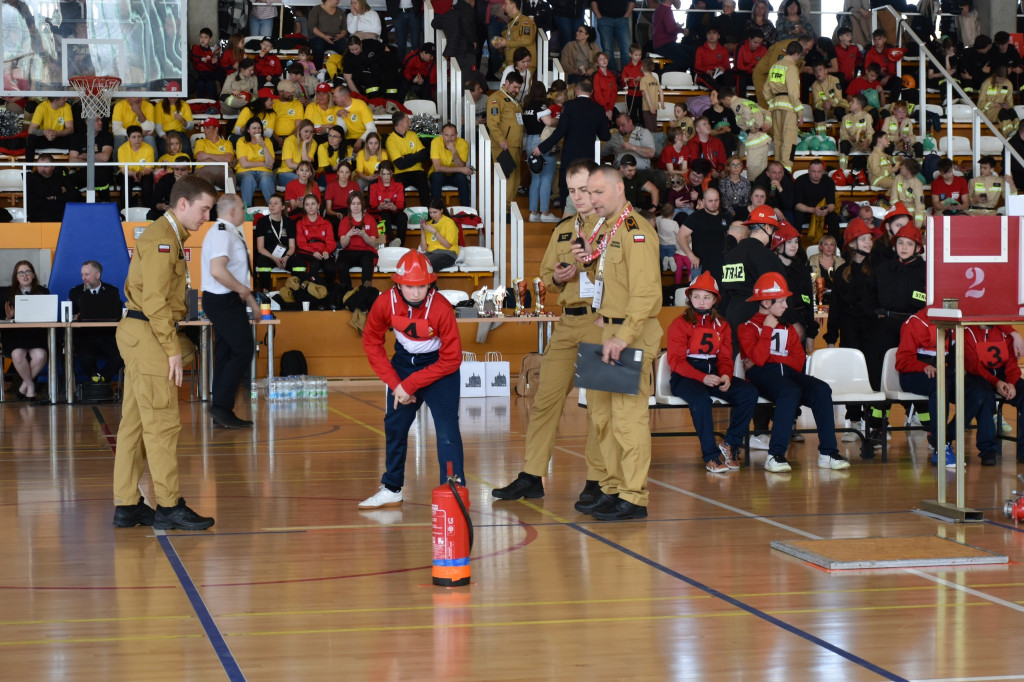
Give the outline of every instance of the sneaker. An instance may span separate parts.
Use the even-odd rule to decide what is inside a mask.
[[[606,521],[616,521],[634,519],[642,519],[647,517],[647,508],[644,506],[636,505],[627,501],[622,499],[618,499],[614,507],[608,508],[600,508],[593,511],[592,516],[596,519]]]
[[[948,469],[956,469],[956,455],[953,448],[951,443],[947,443],[945,450],[946,455],[945,460],[945,467]],[[964,464],[966,467],[966,459]]]
[[[996,452],[984,452],[979,455],[981,462],[981,466],[996,466],[997,462],[998,456]]]
[[[530,222],[541,222],[541,214],[537,212],[530,212],[528,220]]]
[[[370,509],[400,506],[403,501],[402,491],[395,492],[391,491],[382,484],[377,493],[359,503],[358,507],[364,509]]]
[[[202,517],[188,507],[185,502],[184,498],[179,498],[177,504],[173,507],[157,506],[154,517],[153,528],[165,530],[173,529],[182,530],[205,530],[214,525],[214,519],[210,517]]]
[[[705,465],[708,472],[715,473],[724,473],[729,471],[729,467],[719,458],[717,458],[709,461],[705,459]]]
[[[520,185],[517,191],[517,195],[520,196],[528,196],[529,194],[529,190],[524,186]]]
[[[583,489],[579,495],[578,502],[586,504],[589,504],[595,501],[601,496],[602,492],[600,486],[599,481],[595,480],[587,480]]]
[[[920,417],[915,407],[912,404],[905,420],[905,427],[922,428]]]
[[[833,453],[831,454],[819,454],[818,459],[818,467],[824,469],[840,470],[849,468],[851,464],[837,453]]]
[[[561,220],[551,212],[541,214],[540,221],[544,223],[556,223]]]
[[[751,449],[760,450],[768,450],[769,444],[769,437],[765,435],[761,435],[757,436],[752,436],[749,441],[750,447]]]
[[[389,242],[389,246],[392,247],[398,247],[402,246],[402,240],[396,237]]]
[[[137,525],[146,526],[152,526],[154,522],[155,511],[146,504],[144,498],[140,498],[137,504],[133,505],[119,505],[115,507],[115,513],[113,519],[113,525],[116,527],[129,528]]]
[[[765,470],[772,473],[787,473],[793,469],[786,459],[784,455],[774,456],[769,455],[765,462]]]
[[[876,429],[872,429],[868,432],[867,439],[873,445],[873,449],[880,450],[882,447],[882,436],[881,429],[874,428]]]
[[[842,437],[841,441],[848,443],[857,441],[860,437],[857,433],[850,431],[852,432],[846,432]],[[865,425],[863,420],[851,422],[850,427],[859,429],[861,433],[865,433]]]
[[[541,477],[530,475],[524,472],[520,472],[517,478],[510,484],[502,488],[492,489],[492,495],[496,498],[503,500],[534,499],[544,497],[544,491]]]
[[[739,455],[739,448],[737,447],[730,446],[724,443],[719,443],[719,449],[723,457],[724,464],[731,470],[738,470],[741,466]]]
[[[574,507],[579,513],[590,514],[599,509],[612,509],[618,502],[618,495],[609,495],[602,492],[597,498],[588,503],[579,500]]]
[[[997,425],[1003,433],[1011,433],[1013,430],[1013,426],[1010,425],[1001,414],[997,416],[999,421],[998,421]]]

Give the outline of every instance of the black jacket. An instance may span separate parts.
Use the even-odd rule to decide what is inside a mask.
[[[832,296],[829,311],[828,330],[824,338],[827,343],[835,344],[844,327],[855,325],[862,330],[873,325],[874,316],[869,308],[869,275],[863,272],[863,265],[867,260],[859,264],[849,259],[837,269],[833,282]],[[849,282],[845,279],[849,271]]]
[[[99,293],[95,294],[87,293],[83,284],[73,287],[70,291],[68,297],[72,304],[73,314],[78,315],[78,321],[115,321],[121,319],[123,306],[120,291],[116,286],[101,282]]]
[[[758,240],[752,237],[741,241],[724,256],[721,285],[722,301],[719,309],[723,311],[733,331],[733,340],[737,341],[737,331],[740,325],[750,319],[758,311],[759,303],[745,301],[752,295],[754,284],[760,276],[768,272],[775,272],[785,274],[785,266],[776,254]],[[739,347],[737,342],[733,350],[738,353]]]
[[[790,173],[784,173],[781,184],[781,191],[773,191],[771,187],[771,182],[765,169],[752,183],[752,187],[762,187],[765,191],[767,195],[766,205],[784,211],[791,211],[794,209],[795,197],[795,183]]]
[[[476,9],[465,2],[461,1],[456,3],[450,11],[442,15],[436,15],[432,22],[432,27],[444,31],[447,43],[443,55],[450,58],[459,58],[476,51]]]
[[[589,97],[577,97],[564,105],[557,127],[550,137],[539,145],[540,150],[545,154],[564,138],[561,154],[563,169],[574,160],[585,158],[594,159],[594,140],[608,141],[610,137],[608,120],[603,107]],[[525,150],[529,153],[533,150]]]
[[[28,222],[62,222],[65,208],[67,202],[82,202],[83,198],[81,193],[74,185],[70,178],[64,174],[63,169],[57,167],[48,179],[37,172],[31,172],[26,175],[27,195],[26,199],[27,216]]]
[[[805,330],[807,338],[816,338],[819,331],[819,326],[815,319],[814,312],[810,264],[795,258],[785,269],[785,275],[787,283],[793,295],[789,297],[787,310],[782,316],[781,320],[788,324],[800,323]]]

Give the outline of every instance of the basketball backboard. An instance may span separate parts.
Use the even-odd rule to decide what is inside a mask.
[[[4,0],[0,6],[2,29],[3,78],[0,96],[37,96],[44,97],[75,96],[67,78],[75,76],[117,76],[123,81],[117,97],[181,97],[187,93],[186,0]],[[178,83],[177,91],[167,92],[167,85],[172,82]]]

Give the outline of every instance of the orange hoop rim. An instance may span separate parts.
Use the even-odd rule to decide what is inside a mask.
[[[106,91],[114,89],[121,85],[122,81],[120,78],[111,76],[76,76],[68,78],[68,82],[78,90],[80,94],[89,95],[99,95]]]

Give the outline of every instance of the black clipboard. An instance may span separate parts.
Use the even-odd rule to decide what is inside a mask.
[[[627,347],[621,352],[619,362],[608,364],[603,361],[603,348],[601,344],[579,343],[573,382],[577,388],[634,395],[638,395],[640,385],[643,351],[639,349]]]
[[[510,152],[506,148],[497,156],[497,160],[506,178],[510,177],[513,172],[517,167],[517,162],[513,158]]]

